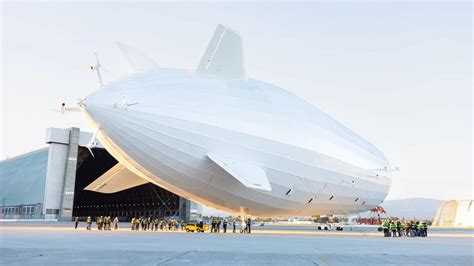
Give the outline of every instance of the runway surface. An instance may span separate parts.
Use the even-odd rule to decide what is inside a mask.
[[[442,235],[425,238],[384,238],[372,233],[348,232],[327,232],[295,233],[291,231],[277,230],[270,232],[263,230],[254,230],[255,234],[217,234],[203,233],[131,231],[124,228],[118,231],[87,231],[83,228],[72,230],[72,224],[62,225],[24,225],[0,224],[0,265],[84,265],[123,265],[132,263],[138,265],[174,265],[178,264],[207,265],[266,265],[271,264],[286,265],[374,265],[385,264],[474,265],[473,255],[474,247],[472,234],[464,234]]]

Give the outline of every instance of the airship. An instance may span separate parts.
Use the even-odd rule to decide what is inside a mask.
[[[79,101],[78,107],[92,128],[97,128],[88,148],[93,148],[96,138],[119,163],[85,188],[99,193],[113,193],[151,182],[180,196],[207,206],[235,214],[261,217],[351,214],[369,210],[384,201],[391,184],[391,167],[383,153],[373,145],[337,121],[289,91],[268,83],[248,77],[245,72],[241,37],[237,32],[223,25],[218,25],[196,69],[190,70],[163,68],[142,52],[124,44],[118,43],[119,48],[130,64],[134,74],[106,83],[102,82],[99,61],[90,68],[98,72],[101,87]]]

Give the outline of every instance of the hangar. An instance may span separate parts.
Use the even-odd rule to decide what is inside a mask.
[[[61,129],[57,128],[48,128],[46,132],[46,139],[47,147],[0,161],[0,197],[2,201],[0,218],[7,219],[37,219],[69,221],[76,216],[107,216],[118,217],[122,220],[127,220],[133,217],[140,217],[175,218],[184,221],[196,221],[201,219],[202,206],[196,203],[183,198],[151,183],[145,184],[115,193],[105,194],[83,189],[118,163],[99,143],[92,150],[93,156],[85,146],[91,138],[92,134],[87,132],[83,132],[78,128]]]

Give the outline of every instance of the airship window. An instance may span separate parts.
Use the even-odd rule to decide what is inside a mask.
[[[307,202],[310,203],[312,202],[314,198],[312,198]]]
[[[360,199],[358,198],[356,198],[355,201],[356,202]]]
[[[287,197],[292,191],[292,189],[289,189],[286,193]]]
[[[334,195],[332,195],[329,200],[332,200],[334,197]]]
[[[364,205],[365,205],[365,201],[361,204]]]

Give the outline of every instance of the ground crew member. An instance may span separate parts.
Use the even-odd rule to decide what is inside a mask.
[[[216,222],[214,218],[211,220],[211,233],[215,233],[216,229]]]
[[[135,228],[135,217],[132,217],[131,222],[131,230],[133,231]]]
[[[233,228],[233,233],[236,233],[236,222],[234,218],[232,222]]]
[[[419,222],[417,226],[418,232],[418,236],[423,237],[424,237],[424,233],[423,224],[422,222]]]
[[[388,237],[389,235],[389,224],[387,220],[385,218],[382,223],[383,233],[384,231],[384,237]]]
[[[103,226],[103,218],[104,217],[100,216],[97,221],[97,225],[99,230],[102,230]]]
[[[110,225],[111,219],[110,221],[110,216],[106,216],[103,221],[104,223],[104,230],[110,230]]]
[[[202,233],[203,231],[204,233],[204,225],[203,221],[200,221],[199,223],[199,227]]]
[[[91,225],[92,221],[90,216],[88,216],[86,220],[87,226],[87,230],[91,230]]]
[[[419,228],[419,224],[420,224],[418,220],[415,225],[415,236],[419,236],[420,234]]]
[[[251,218],[249,218],[247,219],[248,233],[251,233]]]
[[[115,217],[113,223],[114,221],[114,230],[117,230],[118,229],[118,225],[119,221],[118,217]]]
[[[223,233],[226,233],[227,225],[227,220],[224,220],[223,223]]]
[[[411,221],[410,224],[410,235],[411,237],[415,237],[416,235],[416,225],[414,221]]]
[[[144,218],[144,230],[145,232],[148,228],[149,230],[149,218]]]
[[[424,237],[427,237],[427,229],[428,229],[426,221],[424,221],[422,222],[423,226],[423,233]]]
[[[402,232],[403,226],[401,222],[399,221],[401,220],[397,220],[397,223],[396,223],[398,235],[400,237],[402,236]]]
[[[397,227],[394,221],[390,221],[390,223],[389,228],[392,233],[392,237],[396,237],[396,233]]]
[[[75,217],[75,229],[77,229],[79,222],[79,217]]]
[[[410,224],[408,221],[404,223],[403,226],[405,236],[409,236]]]

